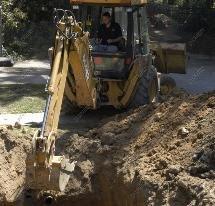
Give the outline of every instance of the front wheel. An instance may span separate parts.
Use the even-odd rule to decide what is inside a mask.
[[[147,104],[149,104],[155,101],[158,94],[158,78],[157,71],[155,67],[151,66],[148,70],[144,71],[140,79],[134,96],[130,104],[130,107],[138,107]]]

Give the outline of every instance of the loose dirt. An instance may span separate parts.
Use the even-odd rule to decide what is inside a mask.
[[[25,161],[29,150],[31,146],[30,143],[30,137],[22,133],[26,133],[23,129],[22,131],[16,129],[11,126],[7,128],[0,128],[0,205],[2,205],[11,203],[11,204],[19,199],[24,189],[25,175]],[[19,128],[19,125],[15,125],[18,127]]]
[[[99,206],[150,206],[155,205],[162,206],[215,205],[215,99],[215,92],[196,96],[190,96],[183,92],[179,91],[175,91],[170,97],[162,97],[160,102],[110,116],[101,118],[87,131],[83,128],[71,131],[61,132],[62,138],[57,141],[58,154],[64,154],[71,159],[78,162],[65,193],[60,193],[48,192],[39,194],[37,199],[28,204],[24,202],[23,205],[48,205]],[[17,160],[20,164],[25,157],[27,151],[21,150],[22,154],[20,154]],[[15,163],[11,164],[5,161],[5,167],[9,168],[12,164],[16,169]],[[8,172],[0,170],[0,174],[7,176]],[[23,147],[23,142],[17,145],[21,148]],[[7,186],[14,185],[11,180]],[[52,195],[53,199],[48,196]]]

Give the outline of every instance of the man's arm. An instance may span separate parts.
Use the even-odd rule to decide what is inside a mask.
[[[109,39],[106,41],[110,44],[113,43],[117,43],[121,41],[123,37],[122,36],[114,39]]]

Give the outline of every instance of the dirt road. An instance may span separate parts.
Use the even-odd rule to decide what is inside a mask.
[[[49,73],[50,68],[48,60],[43,61],[37,60],[28,60],[30,61],[19,62],[14,65],[14,67],[0,67],[0,84],[28,84],[26,83],[33,84],[46,84]]]
[[[201,55],[190,55],[188,62],[187,74],[186,75],[172,74],[168,75],[175,79],[176,82],[178,87],[181,88],[185,89],[188,93],[193,94],[199,94],[203,92],[206,92],[215,90],[215,66],[214,68],[215,62],[215,58],[213,58]]]
[[[189,54],[190,58],[188,62],[187,73],[186,75],[182,75],[170,74],[176,80],[177,86],[184,89],[188,92],[192,94],[198,94],[204,92],[215,90],[215,86],[214,82],[215,76],[215,71],[214,67],[215,63],[215,59],[207,57],[200,55],[190,55]],[[0,68],[0,84],[24,84],[28,83],[33,84],[46,84],[49,73],[49,69],[50,69],[48,61],[39,61],[33,60],[31,61],[27,61],[18,63],[14,65],[14,68]]]

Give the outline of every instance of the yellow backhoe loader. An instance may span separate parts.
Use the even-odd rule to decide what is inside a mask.
[[[51,72],[47,90],[49,95],[47,101],[42,128],[34,134],[32,153],[27,162],[27,184],[30,188],[42,190],[64,190],[71,174],[75,167],[75,162],[70,163],[64,156],[55,156],[55,143],[57,132],[60,113],[65,101],[69,104],[72,109],[79,108],[87,108],[95,110],[100,107],[108,105],[118,109],[123,108],[134,107],[150,103],[156,98],[159,88],[157,71],[161,73],[185,73],[186,56],[185,51],[185,45],[181,44],[161,44],[149,41],[148,26],[148,21],[146,13],[146,8],[147,0],[71,0],[72,11],[59,10],[55,10],[54,18],[56,25],[56,35],[54,45],[50,50],[51,62]],[[97,30],[101,20],[102,14],[107,11],[111,14],[112,20],[116,22],[121,26],[123,35],[124,43],[121,50],[114,52],[103,51],[103,52],[94,51],[92,42],[96,37]]]

